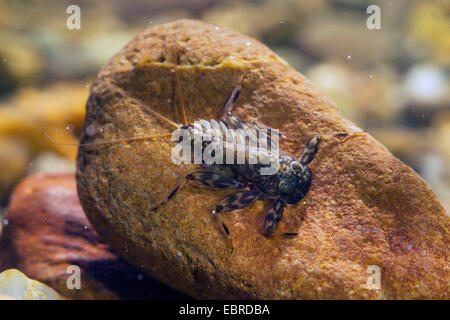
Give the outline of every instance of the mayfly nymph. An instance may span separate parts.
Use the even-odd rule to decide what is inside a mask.
[[[242,164],[235,162],[231,163],[209,164],[204,162],[200,164],[201,170],[189,173],[185,177],[180,179],[164,200],[151,210],[155,210],[170,200],[175,194],[178,189],[188,181],[197,181],[212,189],[232,189],[236,191],[219,199],[212,213],[219,217],[223,228],[229,238],[230,232],[219,213],[236,210],[249,205],[258,199],[268,201],[262,213],[265,217],[263,224],[263,232],[265,236],[273,236],[275,230],[281,219],[286,205],[292,205],[298,203],[307,193],[311,185],[313,175],[308,165],[315,157],[321,140],[326,137],[317,134],[306,145],[299,159],[283,151],[279,151],[274,159],[274,155],[269,152],[261,156],[271,158],[277,162],[277,169],[274,174],[266,175],[261,174],[261,168],[269,165],[265,162],[249,163],[249,149],[245,150],[246,163]],[[202,150],[213,144],[223,149],[222,155],[227,154],[227,149],[232,147],[236,157],[236,144],[247,139],[252,139],[254,130],[265,129],[272,134],[267,136],[269,144],[277,144],[278,139],[273,139],[274,132],[279,132],[256,121],[245,122],[232,113],[235,104],[241,90],[242,76],[226,101],[224,107],[224,114],[220,120],[200,120],[190,124],[187,120],[181,94],[180,98],[184,124],[178,124],[152,109],[138,100],[123,93],[126,97],[131,99],[155,117],[178,130],[182,129],[192,133],[192,138],[197,132],[209,136],[208,142],[202,142]],[[88,146],[103,145],[131,141],[153,139],[171,136],[173,134],[158,134],[152,135],[119,139],[95,143],[80,143],[79,147]],[[230,128],[236,133],[233,144],[224,141],[224,136]],[[366,131],[358,131],[353,133],[339,133],[330,137],[348,137],[358,135]],[[290,236],[296,236],[296,232],[284,232],[277,235]],[[176,82],[179,83],[177,66],[175,70]]]

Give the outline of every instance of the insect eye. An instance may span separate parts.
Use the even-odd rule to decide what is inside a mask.
[[[290,185],[288,181],[286,180],[281,180],[278,187],[279,187],[280,192],[285,193],[289,193],[291,188],[290,189]]]
[[[303,169],[300,163],[296,161],[293,161],[291,164],[292,171],[293,170],[299,172],[301,172]]]

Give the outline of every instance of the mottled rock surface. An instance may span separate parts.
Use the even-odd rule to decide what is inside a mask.
[[[194,166],[177,166],[171,162],[170,153],[173,143],[166,139],[79,148],[77,177],[80,200],[94,227],[111,246],[127,259],[161,281],[198,298],[363,299],[447,298],[449,290],[448,244],[449,240],[449,218],[428,185],[410,168],[394,157],[384,146],[368,134],[338,143],[325,141],[311,167],[314,177],[310,191],[299,204],[286,209],[278,230],[299,233],[294,239],[269,239],[261,235],[261,210],[264,203],[259,201],[250,206],[224,215],[235,245],[233,254],[217,222],[210,213],[217,198],[227,193],[185,186],[166,204],[156,211],[150,211],[173,187],[178,176],[194,170]],[[85,129],[102,128],[100,133],[84,136],[81,142],[88,143],[172,131],[129,97],[137,99],[175,121],[182,121],[178,88],[182,93],[189,120],[219,118],[223,111],[223,102],[243,74],[242,91],[234,112],[247,121],[254,119],[282,131],[290,139],[281,141],[281,149],[299,156],[311,135],[355,131],[355,125],[342,117],[337,106],[306,79],[264,45],[253,39],[229,30],[194,21],[182,20],[148,29],[136,37],[104,67],[93,84],[87,106]],[[381,271],[381,290],[372,290],[367,287],[369,265],[379,266]],[[177,90],[174,69],[178,67],[180,82]]]
[[[101,239],[91,226],[83,211],[78,199],[74,174],[58,174],[37,174],[24,179],[15,190],[5,216],[3,231],[0,240],[0,272],[12,268],[17,268],[28,276],[49,285],[64,296],[77,299],[123,299],[179,298],[184,296],[147,276],[140,270],[132,266],[116,255]],[[80,266],[81,273],[81,290],[67,288],[67,280],[73,273],[67,268],[72,265]]]

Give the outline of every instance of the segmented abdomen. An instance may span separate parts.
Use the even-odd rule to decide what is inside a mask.
[[[236,117],[230,118],[232,124],[236,129],[232,129],[223,121],[217,121],[213,119],[209,121],[205,120],[200,120],[193,123],[188,126],[190,133],[191,142],[193,147],[195,142],[202,143],[202,155],[208,146],[217,150],[222,149],[223,159],[224,164],[235,164],[240,163],[244,164],[267,164],[278,157],[278,150],[277,145],[271,144],[271,140],[263,132],[252,126],[249,126]],[[230,157],[227,158],[227,154],[233,154],[232,163],[230,163]],[[246,160],[242,163],[242,158]]]

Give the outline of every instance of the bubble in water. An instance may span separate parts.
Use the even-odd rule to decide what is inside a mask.
[[[96,131],[94,125],[90,124],[92,125],[88,125],[85,129],[85,131],[86,135],[91,136],[93,136],[94,135]]]
[[[407,73],[404,86],[405,91],[408,98],[420,103],[433,104],[445,100],[448,91],[447,86],[446,73],[435,66],[418,65],[414,67]]]

